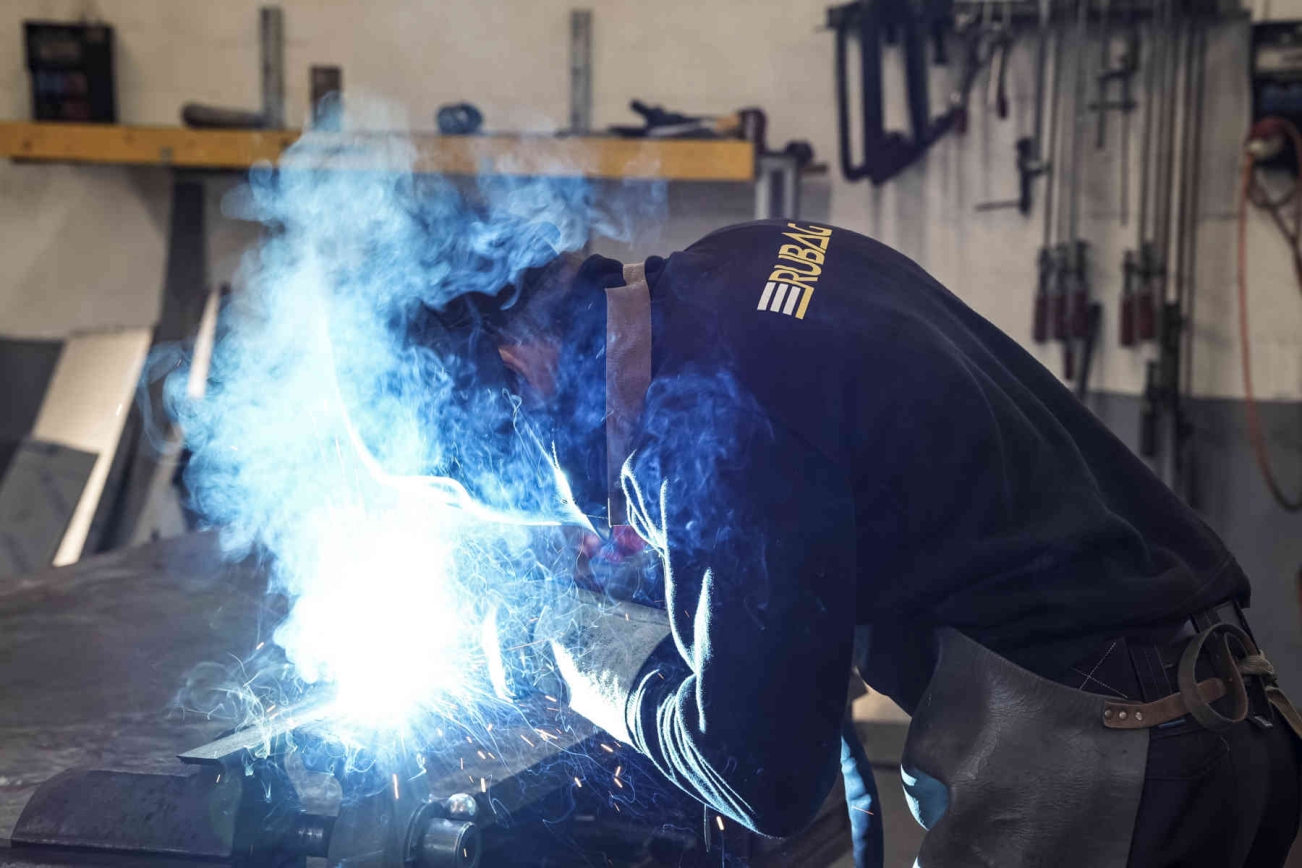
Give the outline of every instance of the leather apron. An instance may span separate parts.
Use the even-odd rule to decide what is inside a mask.
[[[1103,726],[1106,697],[1063,686],[1033,674],[951,628],[939,628],[937,667],[913,715],[900,765],[914,817],[928,830],[916,861],[921,868],[1042,866],[1056,868],[1125,868],[1144,781],[1149,741],[1148,729],[1122,730]]]

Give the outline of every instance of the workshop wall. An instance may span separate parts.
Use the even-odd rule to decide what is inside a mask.
[[[1033,115],[1033,46],[1029,38],[1016,47],[1010,72],[1011,117],[1003,122],[983,110],[984,76],[973,90],[971,129],[939,143],[925,160],[880,189],[841,181],[836,166],[831,33],[821,30],[827,0],[791,0],[782,4],[746,0],[587,0],[594,13],[593,126],[636,121],[626,105],[634,97],[689,112],[720,113],[755,105],[767,111],[771,144],[807,138],[833,172],[805,182],[805,215],[871,234],[913,256],[980,312],[1025,344],[1055,371],[1061,367],[1057,347],[1029,343],[1043,184],[1036,184],[1036,213],[1028,220],[1013,210],[976,215],[976,203],[1016,195],[1013,142],[1030,131]],[[438,105],[467,99],[483,109],[489,129],[546,132],[564,124],[568,114],[568,11],[578,0],[372,0],[366,3],[285,0],[288,123],[299,127],[308,113],[308,65],[326,63],[342,66],[346,101],[374,93],[405,107],[412,128],[431,129]],[[55,339],[82,329],[149,325],[158,317],[171,179],[164,170],[0,164],[0,336]],[[1247,125],[1246,22],[1218,27],[1209,44],[1194,338],[1194,393],[1209,400],[1194,414],[1200,456],[1225,457],[1224,473],[1204,472],[1199,505],[1247,556],[1264,609],[1280,613],[1279,639],[1294,634],[1296,549],[1251,551],[1257,515],[1283,522],[1253,472],[1239,418],[1242,398],[1234,288],[1234,204],[1239,144]],[[0,118],[23,119],[29,115],[29,86],[20,46],[23,19],[99,17],[116,27],[119,115],[126,124],[176,124],[185,100],[252,109],[259,105],[257,0],[5,0],[0,9]],[[1093,383],[1097,389],[1125,397],[1099,407],[1105,418],[1132,445],[1145,364],[1155,348],[1123,349],[1116,344],[1121,252],[1134,244],[1132,227],[1118,226],[1117,122],[1107,151],[1093,150],[1091,121],[1085,131],[1082,231],[1090,243],[1093,292],[1106,306]],[[1302,402],[1302,304],[1285,247],[1265,218],[1253,213],[1249,229],[1254,367],[1258,396],[1282,402]],[[666,226],[632,245],[599,247],[629,257],[674,249],[718,225],[750,218],[752,192],[743,185],[680,185],[668,189]],[[208,272],[212,283],[232,279],[258,228],[221,216],[222,196],[237,180],[208,177]],[[1268,416],[1287,481],[1296,481],[1296,404],[1282,404]],[[888,64],[888,126],[905,126],[902,74],[894,62]],[[1257,17],[1302,18],[1302,0],[1263,1]],[[948,92],[948,71],[936,70],[931,89],[937,106]]]
[[[465,99],[483,108],[491,129],[548,131],[565,122],[568,96],[568,11],[574,0],[503,0],[475,4],[386,0],[357,5],[288,0],[285,6],[288,121],[300,126],[308,110],[307,67],[316,62],[342,65],[346,95],[379,94],[405,108],[414,128],[429,129],[437,105]],[[703,114],[757,104],[769,113],[771,143],[802,137],[813,143],[821,160],[836,164],[831,33],[820,30],[826,0],[784,3],[594,0],[594,124],[634,121],[626,106],[632,96]],[[1003,122],[983,110],[984,80],[973,90],[973,123],[966,136],[946,138],[923,162],[880,189],[843,182],[836,173],[809,181],[807,215],[864,231],[909,253],[1004,330],[1028,343],[1040,221],[1009,211],[975,215],[976,202],[1013,196],[1017,186],[1012,142],[1030,130],[1033,111],[1032,39],[1019,43],[1010,70],[1011,117]],[[0,218],[0,247],[10,265],[0,277],[0,334],[46,337],[90,326],[139,325],[154,315],[162,265],[167,181],[162,171],[0,165],[0,193],[7,203]],[[119,114],[128,123],[174,124],[185,100],[253,108],[259,103],[256,0],[12,0],[0,7],[0,44],[18,46],[22,19],[100,17],[116,27]],[[1219,28],[1209,50],[1194,376],[1196,394],[1217,397],[1241,396],[1233,303],[1233,200],[1238,148],[1247,113],[1244,25]],[[1095,295],[1107,304],[1094,381],[1099,389],[1137,395],[1151,347],[1129,350],[1116,346],[1115,308],[1119,291],[1121,251],[1134,242],[1117,222],[1116,132],[1106,152],[1085,147],[1083,236],[1091,241],[1091,272]],[[1251,237],[1254,350],[1260,396],[1285,400],[1302,399],[1302,314],[1285,249],[1262,218],[1254,214]],[[672,195],[671,220],[694,228],[747,217],[731,196],[699,188]],[[20,119],[28,115],[28,79],[19,50],[0,54],[0,116]],[[209,223],[215,239],[214,280],[225,278],[250,232],[219,219]],[[905,124],[898,64],[888,63],[888,124]],[[938,105],[948,93],[948,70],[936,70],[931,93]],[[1302,13],[1302,2],[1272,4],[1273,18]],[[1050,368],[1060,367],[1057,347],[1032,348]],[[691,239],[671,223],[658,244]]]

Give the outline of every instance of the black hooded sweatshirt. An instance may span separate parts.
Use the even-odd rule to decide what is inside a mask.
[[[933,628],[948,625],[1027,668],[1053,678],[1111,637],[1142,634],[1234,597],[1246,602],[1248,581],[1216,535],[1040,363],[906,257],[851,230],[804,222],[765,221],[724,228],[671,257],[646,262],[653,306],[653,378],[623,480],[632,527],[662,556],[671,635],[644,670],[626,712],[635,743],[672,781],[729,817],[765,834],[793,834],[814,815],[835,779],[856,628],[871,627],[871,647],[858,664],[865,681],[912,711],[933,669]]]

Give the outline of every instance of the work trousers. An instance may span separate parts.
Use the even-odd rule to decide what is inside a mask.
[[[1271,708],[1273,727],[1266,729],[1249,719],[1213,733],[1189,717],[1151,730],[1145,776],[1127,868],[1277,868],[1284,864],[1297,832],[1302,804],[1302,746],[1278,712]],[[1099,659],[1073,666],[1075,677],[1062,679],[1066,684],[1099,693],[1137,697],[1142,693],[1131,656],[1123,640],[1105,646]]]
[[[1152,730],[1144,784],[1128,861],[1128,868],[1277,868],[1284,865],[1297,832],[1302,801],[1299,782],[1302,777],[1297,739],[1276,711],[1273,728],[1267,730],[1245,720],[1218,734],[1189,721],[1167,731]]]

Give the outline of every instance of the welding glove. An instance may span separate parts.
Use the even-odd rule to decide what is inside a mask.
[[[655,650],[671,634],[667,614],[662,610],[627,602],[614,601],[600,594],[575,589],[550,603],[542,611],[533,635],[548,646],[556,673],[565,684],[568,703],[572,709],[622,742],[631,743],[625,712],[628,699],[645,664]]]
[[[670,632],[667,614],[663,610],[622,601],[566,584],[525,587],[509,607],[500,604],[490,611],[483,624],[481,638],[487,661],[490,680],[498,697],[514,700],[540,694],[562,697],[572,709],[622,741],[631,741],[624,715],[627,700],[646,661]]]

